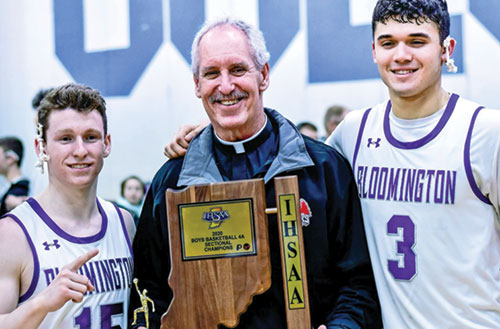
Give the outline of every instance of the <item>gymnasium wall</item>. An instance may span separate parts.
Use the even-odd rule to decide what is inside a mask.
[[[181,124],[197,122],[204,117],[203,107],[196,97],[189,65],[191,40],[204,19],[230,14],[244,19],[258,26],[263,30],[271,56],[271,84],[264,96],[265,105],[279,110],[294,122],[309,120],[316,124],[323,135],[322,119],[325,109],[331,104],[342,104],[354,109],[364,108],[384,100],[387,96],[386,87],[378,80],[378,72],[371,55],[371,13],[376,0],[81,0],[18,0],[0,2],[0,136],[16,135],[21,137],[27,147],[23,171],[34,179],[36,193],[46,181],[35,173],[33,141],[35,136],[31,99],[39,89],[75,81],[93,86],[104,94],[108,105],[109,127],[112,139],[112,153],[106,160],[99,184],[99,194],[111,200],[118,196],[120,182],[126,175],[135,174],[148,182],[166,159],[163,155],[163,147]],[[490,107],[500,108],[500,21],[496,17],[500,10],[500,0],[449,0],[453,37],[459,42],[453,57],[459,69],[457,74],[445,74],[443,80],[445,88]]]

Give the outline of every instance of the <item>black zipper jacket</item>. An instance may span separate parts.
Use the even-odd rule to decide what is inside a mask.
[[[267,209],[276,206],[273,178],[277,176],[298,175],[300,197],[308,205],[310,212],[309,224],[303,228],[308,285],[312,326],[316,328],[323,323],[329,328],[382,328],[380,309],[367,247],[358,195],[349,164],[335,150],[321,142],[302,136],[294,126],[276,111],[265,108],[266,114],[271,121],[278,141],[274,159],[265,172],[257,175],[265,179]],[[156,313],[150,313],[150,328],[160,328],[161,315],[166,312],[172,298],[172,292],[168,285],[170,265],[165,196],[166,188],[181,188],[189,185],[219,182],[225,179],[218,167],[226,165],[215,160],[213,149],[213,133],[210,125],[193,140],[185,157],[167,161],[156,174],[146,198],[133,245],[135,262],[133,275],[139,279],[141,289],[148,289],[148,296],[155,301]],[[268,225],[272,272],[272,284],[268,291],[255,297],[245,313],[241,315],[237,329],[265,329],[286,328],[286,320],[277,222],[275,215],[268,215]],[[129,311],[129,322],[133,322],[133,311],[141,305],[137,294],[132,290]],[[145,323],[140,312],[138,324]]]

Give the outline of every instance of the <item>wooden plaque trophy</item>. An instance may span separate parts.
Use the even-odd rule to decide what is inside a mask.
[[[302,232],[299,203],[297,177],[275,178],[277,209],[266,209],[264,180],[255,179],[191,186],[181,191],[169,189],[166,193],[170,247],[171,270],[168,281],[173,293],[173,299],[167,311],[162,317],[161,329],[217,329],[219,323],[231,329],[238,325],[240,315],[245,311],[252,301],[253,296],[264,293],[271,285],[271,271],[266,213],[277,213],[281,232],[280,236],[286,309],[288,329],[303,329],[311,327],[303,251]],[[296,252],[290,254],[289,249],[293,247]]]

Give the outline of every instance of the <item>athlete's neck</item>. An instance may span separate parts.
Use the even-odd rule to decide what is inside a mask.
[[[403,97],[391,95],[392,111],[398,117],[402,119],[416,119],[430,116],[444,107],[448,101],[450,94],[441,88],[436,93],[427,93],[412,97]]]
[[[75,235],[87,236],[99,232],[101,221],[101,216],[98,209],[96,201],[96,186],[84,189],[80,189],[57,187],[49,183],[48,187],[35,197],[47,214],[64,230],[68,233]]]

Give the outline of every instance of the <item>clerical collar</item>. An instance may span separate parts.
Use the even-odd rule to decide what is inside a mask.
[[[253,150],[256,146],[260,145],[262,140],[267,138],[269,134],[272,129],[272,126],[266,114],[265,117],[266,121],[260,130],[252,136],[242,141],[230,142],[222,140],[214,131],[215,136],[217,141],[221,144],[232,148],[236,154],[241,154]]]

